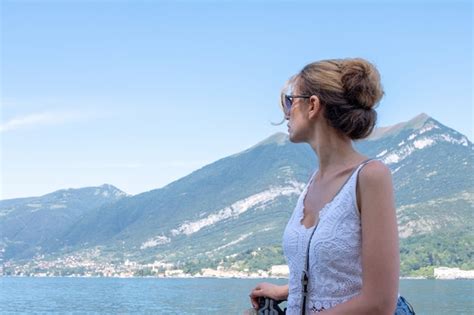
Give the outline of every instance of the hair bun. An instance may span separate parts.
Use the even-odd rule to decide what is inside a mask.
[[[363,59],[357,58],[352,59],[343,59],[340,65],[341,73],[341,80],[345,91],[344,95],[347,101],[357,107],[369,110],[373,108],[380,100],[384,94],[380,79],[380,75],[377,69],[369,62]]]

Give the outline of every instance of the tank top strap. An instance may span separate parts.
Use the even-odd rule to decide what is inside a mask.
[[[354,173],[358,174],[362,168],[370,162],[378,159],[375,158],[370,158],[364,161],[360,164],[359,165]]]
[[[358,175],[361,169],[371,161],[376,160],[375,158],[369,158],[361,163],[354,169],[352,173],[348,179],[348,181],[353,181],[355,177],[355,180],[357,180]]]
[[[353,175],[353,178],[351,179],[353,182],[351,186],[351,193],[353,197],[354,205],[354,206],[357,211],[357,215],[360,216],[360,212],[357,203],[357,183],[359,174],[363,167],[369,163],[370,162],[379,159],[374,158],[370,158],[361,163],[357,168]]]

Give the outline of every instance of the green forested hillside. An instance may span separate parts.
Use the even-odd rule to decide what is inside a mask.
[[[80,260],[86,257],[97,264],[110,263],[121,267],[127,260],[141,264],[157,263],[172,269],[181,269],[190,273],[197,273],[203,268],[218,268],[246,271],[268,270],[271,266],[285,263],[281,248],[283,230],[306,183],[319,163],[309,145],[290,143],[286,134],[278,133],[246,150],[214,162],[162,188],[132,196],[116,193],[115,198],[100,198],[89,190],[77,203],[78,194],[61,195],[61,203],[70,205],[64,209],[57,201],[49,202],[50,196],[0,201],[0,253],[3,264],[30,264],[40,255],[42,262],[71,257]],[[358,150],[368,156],[378,158],[391,168],[393,176],[399,225],[402,275],[430,275],[434,266],[447,266],[473,269],[473,217],[474,193],[473,145],[467,138],[423,113],[409,121],[390,128],[377,129],[370,138],[353,144]],[[148,268],[138,273],[153,273]],[[34,211],[39,203],[43,211]],[[42,222],[39,230],[34,222]]]

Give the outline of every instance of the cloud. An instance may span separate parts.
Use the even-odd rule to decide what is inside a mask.
[[[15,131],[21,129],[31,128],[43,125],[52,125],[61,124],[70,121],[76,120],[83,117],[84,115],[78,112],[68,111],[70,112],[47,112],[27,115],[22,117],[17,117],[10,120],[0,125],[0,132]]]

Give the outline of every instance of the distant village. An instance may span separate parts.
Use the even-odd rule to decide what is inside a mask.
[[[234,270],[224,270],[223,266],[216,269],[204,268],[199,272],[194,274],[186,273],[183,269],[178,269],[172,264],[158,261],[148,264],[141,264],[127,260],[122,264],[115,264],[108,262],[99,263],[93,260],[78,259],[74,256],[67,256],[64,258],[59,258],[53,261],[45,261],[35,259],[27,263],[21,265],[10,262],[6,262],[0,265],[0,276],[7,276],[53,277],[58,276],[81,277],[118,277],[122,278],[137,277],[181,278],[211,277],[226,278],[267,278],[271,277],[280,278],[288,278],[288,267],[285,265],[272,266],[269,271],[261,270],[251,272],[247,270],[240,271]]]
[[[33,277],[114,277],[121,278],[144,277],[169,278],[254,278],[288,278],[289,271],[287,265],[274,265],[268,270],[259,270],[250,272],[248,269],[240,270],[227,270],[222,267],[217,267],[217,269],[206,268],[202,268],[200,272],[193,274],[187,273],[181,269],[177,269],[173,264],[158,261],[148,264],[140,264],[136,262],[128,260],[121,264],[116,264],[108,262],[99,263],[92,259],[79,258],[76,256],[67,256],[50,261],[41,260],[41,255],[25,264],[21,265],[10,262],[5,262],[0,265],[0,276]],[[474,279],[474,270],[462,270],[458,268],[438,267],[434,267],[433,279]],[[405,277],[411,279],[422,279],[426,277]]]

